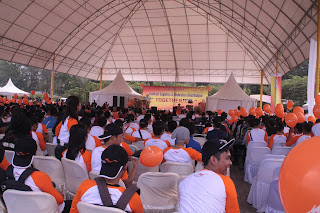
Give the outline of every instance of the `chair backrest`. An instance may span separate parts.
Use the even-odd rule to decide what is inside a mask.
[[[286,156],[284,155],[279,155],[268,154],[264,155],[260,163],[264,161],[264,160],[271,159],[285,159]]]
[[[194,140],[198,142],[199,142],[200,146],[202,147],[207,140],[205,137],[196,137],[195,135]]]
[[[190,164],[185,164],[173,162],[167,162],[169,161],[165,162],[160,166],[160,172],[166,172],[175,173],[181,176],[186,176],[193,173],[194,171],[193,166]]]
[[[32,163],[34,167],[35,168],[47,174],[51,179],[57,186],[64,185],[65,185],[66,182],[64,170],[61,162],[56,158],[52,156],[35,156]]]
[[[288,147],[279,146],[275,147],[272,149],[272,154],[275,155],[285,155],[285,156],[291,151],[292,147]]]
[[[94,171],[91,171],[89,174],[89,178],[93,180],[97,177],[99,177],[99,173]],[[120,179],[118,184],[122,187],[125,188],[126,188],[126,187],[123,181]]]
[[[78,208],[79,213],[86,213],[90,212],[99,213],[125,213],[125,211],[123,211],[120,209],[111,207],[107,207],[103,206],[95,205],[83,202],[79,202],[77,205],[77,210]]]
[[[165,204],[168,205],[176,205],[178,201],[178,191],[177,184],[179,176],[177,174],[173,173],[146,172],[140,176],[138,180],[137,185],[140,189],[140,197],[142,201],[143,205],[157,206],[161,206]]]
[[[47,130],[48,134],[48,143],[52,143],[53,141],[53,135],[52,128],[48,128]]]
[[[257,181],[260,182],[264,183],[269,184],[272,182],[273,178],[273,174],[274,170],[278,167],[281,167],[282,164],[284,159],[267,159],[263,161],[262,161],[259,167],[257,175]]]
[[[269,154],[271,154],[271,149],[267,147],[253,147],[247,151],[247,158],[248,162],[247,163],[251,165],[258,166],[260,163],[264,155]],[[250,141],[249,145],[251,143]]]
[[[85,168],[79,163],[73,160],[68,159],[63,157],[61,160],[64,170],[66,178],[66,187],[68,191],[74,194],[75,194],[77,190],[80,185],[84,180],[89,179],[88,173],[86,168]]]
[[[281,168],[282,167],[278,167],[274,169],[273,174],[273,180],[276,179],[280,178],[279,177],[280,172]]]
[[[139,162],[138,166],[134,179],[134,181],[138,181],[139,176],[144,173],[147,172],[159,172],[159,165],[154,167],[147,167],[143,165]],[[128,164],[129,174],[132,170],[132,164],[130,161]]]
[[[28,213],[44,213],[42,212],[51,213],[59,213],[57,203],[54,197],[51,195],[47,193],[41,192],[25,191],[11,190],[6,190],[3,195],[3,197],[9,213],[19,212]]]
[[[203,169],[204,167],[203,163],[198,161],[195,167],[195,171],[199,171]]]
[[[5,150],[5,157],[10,165],[11,163],[12,165],[13,154],[14,156],[14,151],[9,150]]]
[[[144,141],[138,141],[134,143],[134,146],[136,146],[138,150],[141,150],[145,148],[144,143]]]
[[[49,156],[55,156],[55,150],[57,146],[57,144],[50,143],[46,143],[46,149],[48,153]]]
[[[267,147],[268,144],[266,142],[262,141],[250,141],[248,144],[247,150],[248,149],[250,149],[254,147]]]

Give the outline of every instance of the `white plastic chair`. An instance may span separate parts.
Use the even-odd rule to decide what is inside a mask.
[[[177,183],[179,176],[174,173],[164,173],[152,172],[148,172],[141,175],[138,180],[137,185],[140,189],[140,196],[145,212],[174,212],[178,203],[178,192]]]
[[[140,175],[146,172],[159,172],[159,165],[154,167],[147,167],[141,164],[139,160],[139,162],[138,167],[135,175],[134,180],[135,181],[137,182]],[[132,164],[130,161],[128,164],[129,174],[132,170]]]
[[[202,170],[204,167],[203,163],[198,161],[196,166],[195,167],[195,172]]]
[[[144,141],[136,141],[138,142],[134,142],[133,145],[137,147],[138,150],[141,150],[145,148],[144,143]]]
[[[53,141],[53,135],[52,128],[48,128],[47,130],[48,134],[48,143],[52,143]]]
[[[268,154],[264,155],[261,162],[265,161],[267,159],[280,159],[284,160],[286,156],[284,155],[279,155]]]
[[[58,213],[58,206],[56,201],[54,197],[51,195],[47,193],[41,192],[25,191],[11,190],[6,190],[3,195],[4,200],[7,207],[8,212],[11,213],[21,212],[26,213],[44,213],[42,212],[51,213]]]
[[[248,144],[247,149],[250,149],[254,147],[267,147],[268,145],[266,142],[262,141],[250,141]]]
[[[66,180],[66,193],[71,197],[73,197],[77,191],[80,185],[84,180],[89,179],[88,173],[86,168],[85,168],[79,163],[73,160],[68,159],[63,157],[61,160],[65,174]]]
[[[5,157],[10,165],[11,163],[12,165],[12,160],[14,155],[14,151],[9,150],[5,150]]]
[[[160,166],[160,172],[164,172],[167,173],[167,172],[171,173],[175,173],[179,175],[180,176],[186,176],[192,174],[194,171],[193,166],[190,164],[185,164],[174,162],[167,162],[169,161],[165,162]]]
[[[46,143],[46,149],[48,153],[49,156],[55,156],[55,150],[57,146],[57,144],[50,143]]]
[[[282,163],[283,163],[283,159],[267,159],[263,161],[262,161],[260,166],[256,177],[255,177],[251,186],[247,201],[248,203],[252,204],[253,207],[257,209],[257,212],[265,212],[266,208],[270,184],[272,182],[273,178],[273,172],[277,167],[281,167]]]
[[[89,177],[92,181],[93,180],[97,177],[99,177],[99,173],[95,172],[96,171],[92,171],[89,173]],[[123,181],[120,179],[118,184],[122,187],[125,188],[126,188],[126,187]]]
[[[286,156],[292,149],[292,147],[288,147],[279,146],[275,147],[272,149],[272,154],[275,155],[284,155]]]
[[[262,160],[263,156],[271,153],[271,150],[267,147],[253,147],[247,151],[247,155],[245,165],[245,172],[244,181],[249,182],[251,185],[253,180],[253,179],[256,175],[258,171],[259,165]],[[250,141],[249,145],[251,143]]]
[[[266,209],[265,213],[285,213],[280,199],[278,181],[278,177],[271,182],[268,195]]]
[[[65,191],[64,189],[66,182],[66,180],[64,170],[61,161],[60,161],[56,158],[52,156],[34,156],[33,163],[32,163],[34,167],[35,168],[47,174],[56,185],[56,188],[65,195]]]
[[[125,213],[125,211],[123,211],[120,209],[111,207],[107,207],[103,206],[95,205],[83,202],[79,202],[77,205],[77,210],[78,208],[79,213],[86,213],[90,212],[99,213]]]

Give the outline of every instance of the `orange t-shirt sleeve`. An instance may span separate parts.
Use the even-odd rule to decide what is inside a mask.
[[[290,140],[286,142],[286,146],[290,146],[296,143],[297,141],[300,137],[296,137],[294,135]]]
[[[6,171],[9,165],[9,164],[6,158],[5,157],[4,155],[3,158],[3,159],[1,163],[0,164],[0,168]]]
[[[134,137],[128,134],[127,133],[125,139],[126,141],[135,142],[136,141],[136,137]]]
[[[59,136],[62,125],[62,120],[57,126],[55,130],[55,135],[58,137]]]
[[[136,193],[135,193],[130,200],[129,203],[128,203],[132,211],[132,213],[141,213],[145,212],[143,210],[143,206],[140,198],[138,194]]]
[[[132,156],[133,152],[128,144],[124,142],[122,142],[122,146],[125,150],[127,152],[128,156]]]
[[[70,132],[70,128],[74,125],[77,125],[78,123],[78,121],[76,119],[70,118],[69,117],[67,125],[68,129],[69,133]]]
[[[46,125],[42,124],[40,125],[42,125],[43,133],[43,134],[47,134],[48,132]]]
[[[265,135],[264,139],[267,144],[268,142],[268,135],[266,131],[265,130]]]
[[[203,132],[206,133],[208,133],[209,127],[206,127]]]
[[[41,150],[44,151],[46,150],[46,146],[43,135],[41,133],[35,132],[34,132],[37,136],[39,140],[39,145]]]
[[[93,137],[95,141],[96,147],[102,146],[101,141],[95,136],[91,136]]]
[[[39,171],[36,171],[32,173],[31,176],[36,186],[43,192],[49,193],[50,194],[55,198],[57,203],[60,204],[61,204],[64,202],[64,198],[63,197],[53,186],[52,182],[50,178],[47,174],[44,173]]]
[[[87,167],[89,173],[91,170],[91,157],[92,153],[90,151],[86,150],[82,155],[84,161]]]
[[[96,182],[93,180],[86,180],[82,182],[77,191],[73,199],[70,211],[70,213],[77,213],[79,212],[77,208],[78,201],[79,202],[80,202],[83,195],[87,190],[96,185]]]
[[[168,147],[163,150],[163,154],[165,154],[169,149],[170,151],[171,147]]]
[[[250,135],[250,131],[248,131],[247,134],[247,146],[248,144],[251,140]]]
[[[222,175],[218,174],[222,179],[224,183],[226,191],[227,198],[226,199],[226,213],[240,213],[239,205],[238,202],[236,189],[234,184],[232,180],[227,176]]]
[[[164,140],[168,147],[171,147],[171,145],[169,141],[168,140]]]
[[[123,181],[127,179],[128,177],[128,172],[126,170],[124,174],[121,178],[122,182]]]
[[[272,135],[270,138],[270,140],[268,146],[271,150],[273,145],[273,140],[275,136],[276,135]]]
[[[192,148],[186,148],[185,151],[187,151],[187,152],[192,159],[197,161],[202,162],[202,154],[194,149]]]

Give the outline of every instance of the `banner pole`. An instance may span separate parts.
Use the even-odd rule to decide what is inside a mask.
[[[54,87],[54,82],[55,74],[54,67],[55,59],[55,55],[53,55],[53,63],[52,67],[51,80],[51,84],[50,95],[51,101],[53,101]]]
[[[263,70],[261,70],[261,78],[260,93],[260,108],[262,108],[262,104],[263,90]]]
[[[102,90],[102,73],[103,69],[101,67],[100,69],[100,90]]]

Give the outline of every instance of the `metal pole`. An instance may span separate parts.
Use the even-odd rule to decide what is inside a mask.
[[[55,55],[53,55],[53,63],[51,77],[51,83],[50,96],[52,101],[53,101],[54,89],[54,84],[55,72],[54,67],[55,59]]]
[[[260,93],[260,108],[262,108],[262,104],[263,90],[263,70],[261,70],[261,78]]]
[[[101,67],[100,72],[100,91],[102,88],[102,73],[103,69]]]
[[[314,95],[318,95],[319,93],[319,75],[320,59],[320,0],[318,0],[318,20],[317,37],[317,55],[316,72],[316,78],[315,76],[316,81],[315,92],[316,94]]]
[[[276,61],[276,73],[278,73],[278,52],[277,50]]]

